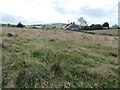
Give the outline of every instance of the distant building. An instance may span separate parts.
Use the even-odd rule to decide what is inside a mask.
[[[109,29],[109,27],[103,27],[103,29]]]
[[[64,27],[69,30],[79,31],[80,29],[80,27],[73,22],[73,23],[68,24]]]
[[[119,26],[115,24],[115,25],[112,26],[112,29],[118,29],[119,27]]]

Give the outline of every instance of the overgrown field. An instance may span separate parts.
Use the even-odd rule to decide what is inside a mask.
[[[28,88],[99,88],[97,87],[104,88],[117,88],[118,86],[118,37],[116,36],[110,36],[94,35],[64,30],[48,29],[49,30],[37,29],[15,28],[10,28],[4,27],[0,36],[1,37],[2,35],[2,87],[5,88],[21,88],[19,87]]]

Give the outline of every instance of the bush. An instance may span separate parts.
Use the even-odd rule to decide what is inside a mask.
[[[24,27],[25,27],[20,21],[17,25],[17,27],[23,28]]]
[[[18,35],[19,34],[11,33],[7,33],[7,36],[10,37],[17,37]]]
[[[89,26],[82,26],[81,29],[84,30],[99,30],[103,29],[102,25],[100,24],[93,24]]]
[[[8,33],[7,36],[10,37],[14,37],[16,35],[13,33]]]

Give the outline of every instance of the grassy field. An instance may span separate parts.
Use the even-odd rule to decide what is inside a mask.
[[[118,58],[117,60],[118,54],[118,37],[116,36],[109,36],[95,35],[87,34],[79,32],[75,32],[66,30],[47,29],[49,30],[40,29],[36,29],[16,28],[4,27],[0,36],[1,37],[2,35],[2,44],[1,42],[2,48],[2,87],[5,88],[17,88],[21,87],[28,88],[99,88],[117,88],[118,86]]]
[[[88,32],[95,32],[99,34],[101,33],[108,34],[118,35],[118,30],[120,30],[120,29],[108,29],[104,30],[100,30],[90,31]]]

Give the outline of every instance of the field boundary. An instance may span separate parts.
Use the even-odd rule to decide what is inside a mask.
[[[108,36],[119,36],[116,34],[102,33],[92,32],[84,31],[79,31],[81,32],[89,34],[96,34]]]

